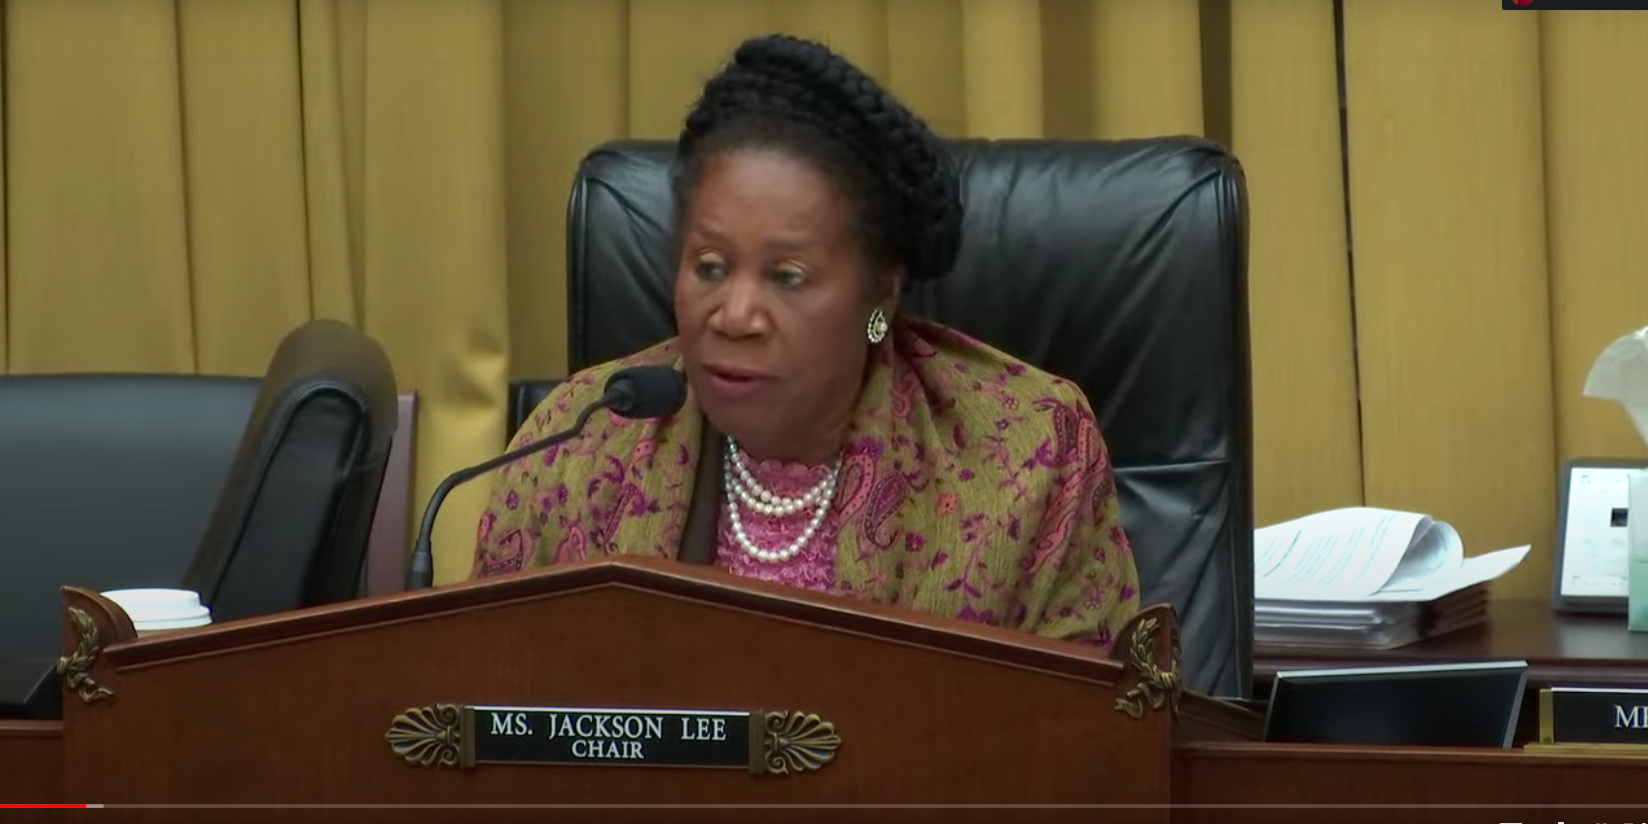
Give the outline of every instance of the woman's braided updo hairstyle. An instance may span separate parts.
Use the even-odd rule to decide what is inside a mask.
[[[951,269],[958,251],[963,212],[957,173],[950,158],[928,127],[865,73],[823,45],[789,36],[773,35],[746,40],[736,51],[730,64],[710,80],[688,116],[678,141],[674,193],[678,220],[683,218],[707,159],[739,148],[778,150],[811,163],[830,177],[858,206],[857,221],[869,263],[877,271],[900,264],[908,277],[919,280],[940,278]]]

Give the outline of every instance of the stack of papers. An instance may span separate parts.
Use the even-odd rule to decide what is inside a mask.
[[[1523,546],[1466,558],[1458,533],[1448,524],[1426,515],[1367,507],[1330,510],[1255,531],[1255,642],[1267,646],[1391,649],[1487,621],[1487,585],[1520,563],[1531,548]]]

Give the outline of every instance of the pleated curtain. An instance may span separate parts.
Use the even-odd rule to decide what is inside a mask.
[[[1417,0],[454,0],[3,0],[0,366],[12,373],[111,371],[259,374],[280,335],[309,317],[341,318],[385,343],[404,388],[420,394],[415,495],[418,505],[444,474],[502,447],[507,381],[565,370],[564,212],[576,161],[603,139],[672,137],[701,82],[745,35],[777,30],[826,39],[875,74],[947,136],[1116,138],[1198,133],[1229,143],[1245,165],[1251,193],[1251,305],[1258,519],[1264,524],[1330,507],[1363,504],[1426,511],[1457,525],[1471,553],[1532,542],[1536,551],[1500,588],[1501,595],[1548,593],[1557,462],[1568,456],[1648,456],[1618,408],[1580,396],[1587,365],[1610,339],[1648,322],[1647,240],[1637,230],[1648,218],[1648,110],[1634,104],[1648,58],[1648,17],[1624,12],[1508,12],[1484,3]],[[440,582],[466,573],[484,489],[474,484],[449,501],[436,533]]]

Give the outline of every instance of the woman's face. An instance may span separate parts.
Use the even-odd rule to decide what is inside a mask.
[[[867,349],[865,329],[871,307],[896,305],[896,293],[876,302],[866,288],[862,248],[855,232],[851,202],[814,166],[777,152],[752,150],[726,153],[707,161],[683,222],[674,304],[686,375],[707,418],[757,457],[826,462],[838,451],[861,384]]]

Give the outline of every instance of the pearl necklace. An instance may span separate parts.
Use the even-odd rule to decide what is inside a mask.
[[[798,498],[775,494],[757,482],[746,466],[733,439],[729,437],[726,441],[726,458],[723,476],[730,524],[734,539],[749,556],[761,562],[778,563],[788,561],[800,553],[818,530],[830,507],[840,466],[839,458],[823,480]],[[740,511],[740,504],[759,514],[780,517],[794,514],[810,507],[814,509],[811,519],[799,537],[787,546],[776,550],[767,550],[756,545],[745,529]]]

